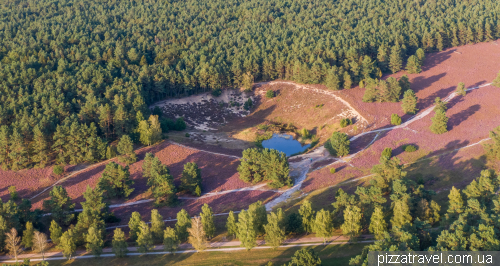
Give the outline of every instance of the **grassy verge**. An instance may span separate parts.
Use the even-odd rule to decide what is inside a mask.
[[[151,255],[135,256],[124,258],[103,258],[53,261],[49,262],[51,266],[69,265],[76,266],[101,265],[112,266],[130,266],[183,265],[264,265],[271,261],[276,265],[282,265],[289,262],[294,253],[301,248],[297,247],[291,248],[280,248],[276,250],[269,249],[244,251],[226,252],[209,252],[185,254],[165,255]],[[314,249],[321,259],[323,265],[348,265],[350,258],[360,253],[365,244],[353,244],[349,245],[341,245],[315,246]]]

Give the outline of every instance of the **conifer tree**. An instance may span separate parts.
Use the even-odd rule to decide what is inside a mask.
[[[0,163],[3,170],[11,169],[10,168],[10,160],[8,154],[9,156],[9,148],[10,142],[9,138],[10,134],[9,133],[9,129],[7,125],[2,125],[0,128]]]
[[[154,144],[162,140],[162,131],[160,123],[157,115],[151,115],[148,120],[149,122],[149,127],[150,145],[153,144]]]
[[[138,248],[137,250],[142,253],[146,253],[152,250],[154,242],[153,241],[153,236],[148,225],[143,221],[142,220],[139,226],[139,230],[137,238],[137,244]]]
[[[381,72],[387,72],[389,63],[388,65],[389,59],[388,50],[385,44],[381,44],[378,49],[377,59],[379,68],[383,71]]]
[[[184,165],[184,169],[181,176],[181,189],[189,193],[194,194],[197,186],[201,186],[201,169],[199,168],[198,167],[196,163],[192,162],[189,162]]]
[[[401,125],[402,121],[402,120],[400,116],[396,114],[392,114],[391,117],[391,124],[396,126]]]
[[[447,109],[447,103],[442,101],[440,97],[436,97],[435,100],[435,106],[434,111],[437,112],[439,110],[443,111],[444,113]]]
[[[57,245],[58,245],[60,241],[60,237],[62,236],[62,229],[55,220],[53,220],[51,221],[50,230],[50,237],[53,243],[54,243]]]
[[[315,214],[313,210],[312,209],[311,203],[309,200],[305,200],[299,209],[299,213],[301,217],[302,220],[302,224],[307,234],[313,232],[313,227],[315,220]]]
[[[135,152],[133,150],[133,144],[131,138],[127,135],[123,135],[120,139],[119,144],[118,142],[117,149],[121,156],[122,154],[121,160],[126,163],[129,164],[134,163],[137,159]]]
[[[201,220],[202,226],[203,224],[203,229],[206,234],[207,238],[209,238],[209,239],[213,237],[215,233],[215,227],[213,219],[213,212],[209,205],[205,203],[202,207],[202,211],[200,214]]]
[[[164,241],[163,239],[164,250],[173,253],[177,248],[179,244],[179,242],[177,234],[173,228],[169,227],[167,227],[164,231]]]
[[[228,217],[226,224],[227,234],[234,237],[236,236],[238,232],[237,223],[233,211],[230,211]]]
[[[433,200],[432,199],[430,207],[431,209],[431,216],[429,219],[430,224],[433,225],[440,221],[440,215],[441,207],[438,203]]]
[[[150,127],[147,120],[143,120],[139,122],[138,128],[137,130],[140,135],[140,141],[143,145],[147,145],[148,146],[152,144],[151,137]]]
[[[51,217],[59,224],[68,225],[74,218],[75,214],[73,213],[75,204],[73,203],[66,190],[61,186],[54,186],[50,193],[49,192],[50,199],[43,201],[43,207],[46,212],[51,213]]]
[[[330,212],[323,209],[322,209],[316,213],[314,228],[313,228],[316,235],[317,236],[323,238],[323,241],[325,245],[326,243],[326,238],[328,238],[332,236],[333,232],[333,223],[332,221]]]
[[[430,129],[433,133],[438,134],[442,134],[447,132],[448,131],[447,127],[448,128],[447,124],[448,122],[448,116],[447,118],[445,112],[441,110],[437,110],[434,117],[432,119],[431,117],[432,123]]]
[[[335,131],[337,132],[334,132],[325,146],[329,151],[332,156],[342,157],[348,155],[350,151],[350,146],[349,148],[350,142],[347,135],[347,134],[341,132]]]
[[[267,213],[266,208],[262,203],[260,200],[249,205],[248,212],[248,214],[254,217],[254,222],[256,229],[257,234],[263,234],[264,232],[264,227],[263,227],[267,222]]]
[[[241,243],[241,246],[249,250],[256,246],[256,240],[257,232],[255,222],[255,218],[250,213],[245,210],[241,210],[241,211],[238,215],[238,220],[237,225],[238,229],[237,236]]]
[[[398,82],[401,88],[401,90],[403,93],[403,95],[406,91],[411,90],[411,84],[409,79],[407,75],[404,75],[399,78]]]
[[[343,77],[343,85],[344,89],[350,89],[352,86],[353,81],[352,80],[351,75],[346,71],[345,70]]]
[[[272,212],[267,215],[267,219],[268,223],[264,225],[265,235],[265,240],[267,244],[269,244],[276,249],[278,247],[282,244],[285,239],[284,218],[283,210],[279,207],[276,213]]]
[[[175,231],[177,232],[179,239],[181,242],[186,241],[188,237],[188,233],[187,230],[191,225],[191,219],[187,212],[183,209],[177,213],[177,221],[175,225]]]
[[[45,234],[38,231],[35,231],[34,233],[33,244],[33,250],[36,252],[41,254],[42,256],[42,260],[44,261],[45,250],[46,251],[48,247],[47,237]]]
[[[460,82],[457,87],[456,91],[457,95],[466,96],[466,91],[465,84],[462,82]]]
[[[449,214],[461,214],[464,210],[464,203],[459,189],[457,189],[453,186],[448,196],[449,200],[449,206],[447,212]]]
[[[133,240],[133,241],[137,240],[138,234],[140,230],[140,227],[142,220],[141,216],[139,212],[133,212],[130,219],[128,224],[129,226],[130,231],[129,232],[129,238]]]
[[[154,239],[159,240],[163,239],[163,236],[165,225],[163,218],[159,213],[157,209],[153,209],[151,212],[151,230]]]
[[[34,230],[33,225],[30,221],[26,222],[25,230],[23,231],[22,244],[25,248],[32,248],[33,246]]]
[[[415,114],[418,110],[416,107],[418,99],[417,98],[412,89],[405,91],[402,102],[402,106],[401,104],[403,111],[407,114]]]
[[[376,165],[372,167],[371,172],[376,176],[371,180],[372,184],[385,191],[390,191],[392,187],[393,182],[402,178],[406,176],[407,172],[403,171],[402,168],[403,168],[400,161],[397,157],[388,158],[385,156],[381,156],[380,160],[380,164]]]
[[[418,59],[420,63],[420,65],[422,65],[424,60],[425,60],[425,53],[424,49],[420,48],[418,50],[417,48],[416,54],[415,54]]]
[[[493,130],[489,132],[489,137],[493,140],[493,144],[484,144],[484,148],[488,156],[494,158],[492,159],[500,160],[500,126],[498,127],[497,127]]]
[[[48,146],[46,138],[44,134],[40,129],[38,125],[36,125],[33,129],[33,139],[31,147],[31,150],[33,155],[31,158],[32,161],[37,164],[38,167],[43,168],[44,168],[46,164],[47,164],[49,159],[48,154]]]
[[[86,247],[87,251],[94,255],[95,257],[99,257],[102,253],[104,242],[102,238],[102,233],[101,231],[94,227],[90,227],[85,237]]]
[[[325,82],[325,86],[326,85],[328,89],[333,90],[339,90],[340,88],[340,80],[338,76],[338,75],[334,69],[329,69],[331,70],[328,70]]]
[[[414,55],[413,55],[408,58],[408,59],[406,67],[406,71],[410,74],[416,74],[422,72],[420,62],[416,56]]]
[[[105,230],[105,224],[104,219],[109,216],[109,208],[107,203],[103,202],[103,192],[97,188],[93,189],[87,184],[87,188],[83,195],[86,201],[81,203],[83,210],[78,216],[78,220],[74,232],[77,239],[77,245],[85,241],[84,236],[88,231],[90,227],[94,227],[97,230],[104,234]]]
[[[499,72],[496,78],[493,80],[492,85],[496,87],[499,87],[500,89],[500,72]]]
[[[115,255],[120,258],[121,257],[125,257],[128,252],[128,245],[126,241],[124,232],[119,228],[116,228],[114,231],[112,243],[112,250]]]
[[[105,198],[111,198],[128,197],[134,190],[134,188],[129,187],[135,183],[130,179],[130,175],[128,167],[123,167],[115,162],[111,162],[106,165],[106,167],[99,180],[97,187],[103,191]]]
[[[28,162],[28,151],[25,144],[23,137],[15,127],[11,136],[10,137],[10,145],[9,147],[10,151],[8,155],[11,163],[11,169],[15,171],[25,168]]]
[[[389,66],[392,73],[395,73],[401,70],[402,66],[402,62],[401,47],[399,44],[396,44],[392,47],[389,62]]]
[[[407,201],[405,199],[401,199],[393,202],[393,216],[391,219],[391,224],[393,229],[396,227],[402,227],[407,224],[411,223],[412,219]]]
[[[321,260],[316,254],[313,249],[309,248],[304,248],[299,250],[298,250],[293,254],[295,255],[291,258],[291,262],[287,265],[290,266],[301,266],[305,265],[310,266],[317,266],[322,265]]]
[[[387,224],[384,218],[384,214],[382,208],[383,207],[375,207],[375,209],[371,217],[369,228],[369,232],[375,235],[376,240],[381,240],[384,238],[384,234],[387,230]]]
[[[196,217],[191,220],[191,227],[187,229],[187,230],[189,234],[188,241],[197,251],[197,252],[202,251],[206,249],[206,245],[207,239],[204,229],[204,227],[201,221],[200,217]]]
[[[76,249],[76,244],[74,234],[72,229],[69,229],[65,232],[64,232],[60,238],[60,243],[58,244],[58,248],[63,250],[62,251],[63,255],[69,260],[70,260],[72,255],[75,253]]]
[[[344,222],[341,227],[342,231],[344,235],[348,235],[352,237],[358,236],[361,230],[361,222],[362,216],[361,209],[358,207],[354,205],[348,205],[344,211]]]

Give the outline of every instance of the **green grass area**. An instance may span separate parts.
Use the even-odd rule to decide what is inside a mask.
[[[301,248],[297,247],[291,248],[280,248],[276,250],[269,249],[231,252],[208,252],[184,254],[166,255],[153,255],[133,256],[125,258],[103,258],[70,260],[50,261],[51,266],[69,265],[74,266],[102,265],[111,266],[145,266],[174,265],[264,265],[271,261],[276,265],[282,265],[289,262],[294,253]],[[323,265],[342,266],[348,265],[350,258],[359,254],[365,244],[349,244],[345,245],[339,245],[317,246],[313,247],[315,251],[321,259]]]

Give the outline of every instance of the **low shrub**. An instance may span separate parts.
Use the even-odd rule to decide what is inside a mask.
[[[275,96],[275,94],[273,90],[268,90],[266,93],[266,98],[274,98]]]
[[[404,147],[404,151],[407,152],[415,152],[417,149],[417,147],[413,145],[407,145]]]
[[[340,126],[343,128],[348,126],[352,124],[352,120],[348,118],[343,118],[340,122]]]
[[[53,173],[57,175],[62,175],[60,174],[64,173],[64,168],[62,166],[58,165],[56,165],[55,167],[54,165],[53,172]]]
[[[382,153],[381,156],[383,157],[387,157],[389,160],[392,156],[392,148],[385,148]]]
[[[216,97],[220,96],[222,92],[221,89],[215,89],[211,91],[211,94],[215,97]]]
[[[190,134],[189,133],[185,133],[185,137],[190,137]]]
[[[391,124],[396,126],[401,125],[402,121],[402,120],[400,116],[396,114],[392,114],[391,117]]]
[[[330,170],[329,170],[331,174],[334,174],[336,172],[336,168],[330,168]]]

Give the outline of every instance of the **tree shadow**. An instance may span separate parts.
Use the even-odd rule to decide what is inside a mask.
[[[456,86],[450,86],[452,87],[445,88],[435,92],[426,98],[424,99],[419,99],[417,106],[418,109],[421,110],[433,105],[434,102],[436,97],[444,98],[446,97],[452,92],[456,89]]]
[[[429,70],[445,61],[451,57],[451,54],[457,49],[451,49],[449,50],[436,53],[431,53],[426,55],[426,58],[423,63],[422,68],[421,66],[422,71],[426,71]]]
[[[428,77],[418,76],[412,79],[411,82],[412,86],[411,86],[415,93],[416,92],[420,91],[430,86],[434,83],[438,81],[445,76],[446,76],[446,73],[440,73],[442,74],[435,75]]]
[[[448,125],[448,130],[451,130],[458,125],[466,120],[475,113],[480,110],[481,106],[478,104],[471,106],[464,110],[460,111],[460,112],[453,115],[449,118]]]

